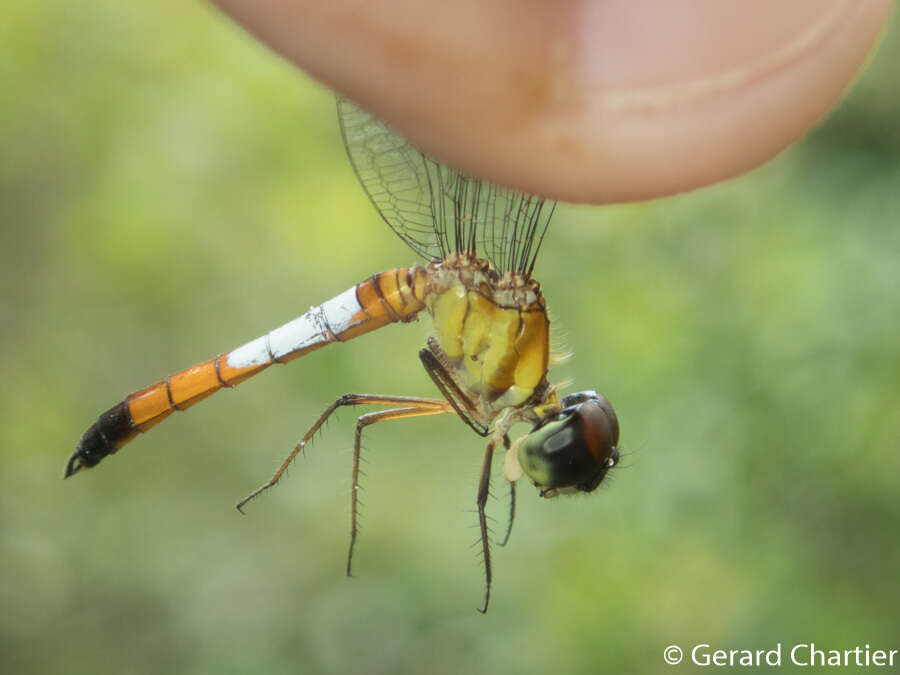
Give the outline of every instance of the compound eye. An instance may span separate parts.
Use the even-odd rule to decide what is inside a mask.
[[[593,491],[603,479],[609,469],[615,466],[619,458],[617,447],[619,435],[618,422],[611,405],[605,398],[593,392],[584,392],[564,399],[563,403],[574,403],[562,411],[550,421],[545,421],[537,425],[521,443],[518,451],[519,463],[527,475],[542,489],[569,487],[588,492]],[[571,401],[574,396],[581,397],[576,401]]]
[[[613,459],[613,465],[618,460],[618,454],[615,450],[619,439],[619,428],[617,418],[609,401],[603,397],[593,400],[587,401],[579,406],[578,412],[582,418],[584,430],[585,441],[591,454],[602,464],[608,464],[608,460]]]

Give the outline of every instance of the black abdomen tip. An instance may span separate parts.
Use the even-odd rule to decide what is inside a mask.
[[[126,399],[101,415],[98,419],[83,435],[75,451],[67,463],[65,473],[66,478],[76,473],[82,469],[91,468],[100,462],[106,456],[114,453],[121,447],[137,435],[138,431],[131,418]]]

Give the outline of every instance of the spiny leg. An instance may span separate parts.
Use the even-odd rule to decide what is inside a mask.
[[[237,504],[236,508],[243,513],[243,507],[250,501],[265,491],[277,484],[288,467],[327,420],[339,407],[353,405],[394,405],[415,406],[422,409],[427,408],[442,412],[449,412],[446,402],[441,400],[416,397],[373,395],[369,394],[345,394],[340,397],[325,410],[302,438],[283,462],[270,480],[255,490]]]
[[[487,523],[485,509],[489,492],[492,458],[496,440],[492,439],[487,446],[484,457],[476,500],[479,522],[486,584],[484,602],[482,607],[477,610],[482,614],[486,613],[490,597],[490,592],[492,577],[492,573]]]
[[[419,356],[424,368],[441,393],[453,408],[459,417],[479,435],[485,438],[488,434],[488,427],[475,419],[474,414],[475,406],[469,397],[462,390],[439,357],[443,352],[435,340],[429,339],[427,349],[420,350]]]
[[[505,547],[509,540],[513,526],[516,508],[516,482],[508,482],[510,492],[509,497],[510,503],[510,507],[508,516],[507,527],[504,538],[498,542],[498,546]],[[509,451],[510,445],[510,440],[508,435],[504,435],[503,440],[504,447]]]
[[[383,421],[439,414],[454,413],[450,405],[445,402],[432,399],[421,399],[414,405],[388,410],[365,414],[357,419],[354,444],[351,495],[351,536],[348,554],[346,573],[348,577],[352,576],[352,560],[358,532],[358,507],[359,475],[362,431],[364,427]],[[404,402],[413,402],[408,399]]]

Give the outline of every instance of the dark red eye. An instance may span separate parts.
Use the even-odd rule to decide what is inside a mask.
[[[617,447],[619,435],[618,421],[611,405],[605,397],[591,391],[574,394],[563,399],[564,408],[559,414],[538,424],[520,445],[518,453],[519,463],[526,474],[539,486],[544,489],[570,487],[587,492],[593,491],[602,481],[609,469],[616,465],[619,458]]]

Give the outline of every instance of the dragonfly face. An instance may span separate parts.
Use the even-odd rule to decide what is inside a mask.
[[[602,482],[608,471],[618,463],[619,455],[617,447],[619,435],[618,421],[612,406],[606,398],[593,391],[585,391],[566,396],[562,401],[562,410],[541,420],[519,444],[518,459],[522,469],[542,491],[542,496],[554,496],[562,492],[591,492]]]

